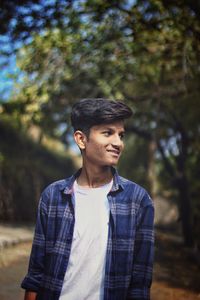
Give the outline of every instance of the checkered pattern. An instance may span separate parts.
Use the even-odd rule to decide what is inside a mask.
[[[113,169],[113,185],[111,190],[108,195],[108,199],[110,207],[110,216],[104,288],[104,300],[126,300],[130,299],[139,300],[145,300],[150,299],[150,289],[152,278],[153,254],[154,243],[153,226],[154,210],[152,201],[146,191],[138,185],[124,178],[120,177],[115,169]],[[38,213],[33,244],[30,259],[28,273],[22,283],[22,288],[37,292],[37,300],[58,300],[61,292],[63,282],[69,259],[73,235],[74,223],[75,223],[73,199],[73,186],[74,180],[79,176],[80,172],[67,179],[55,182],[46,188],[41,196],[38,209]]]

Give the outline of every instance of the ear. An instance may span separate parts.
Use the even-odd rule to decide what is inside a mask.
[[[85,148],[85,146],[87,139],[86,135],[82,132],[82,131],[79,130],[75,131],[74,135],[74,139],[76,143],[80,149],[80,150],[84,150]]]

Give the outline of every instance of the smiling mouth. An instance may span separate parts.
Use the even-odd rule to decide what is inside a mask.
[[[107,151],[115,156],[119,156],[120,155],[120,151],[114,150],[109,150]]]

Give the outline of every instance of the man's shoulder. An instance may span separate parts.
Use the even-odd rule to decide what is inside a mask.
[[[55,181],[51,183],[44,188],[43,193],[48,193],[54,191],[61,191],[65,190],[65,189],[70,187],[72,185],[73,177],[72,175],[71,177],[69,177]]]
[[[119,176],[119,181],[123,188],[126,189],[130,189],[136,191],[146,192],[145,188],[143,187],[139,184],[131,180],[120,175]]]
[[[52,188],[61,188],[59,189],[65,188],[69,184],[71,177],[66,177],[68,178],[65,178],[58,180],[55,181],[48,185],[50,186],[47,187]]]
[[[152,199],[146,189],[139,184],[129,179],[119,176],[120,181],[124,191],[128,195],[130,195],[131,199],[135,201],[140,202],[140,204],[144,206],[149,205],[153,205],[153,203]]]

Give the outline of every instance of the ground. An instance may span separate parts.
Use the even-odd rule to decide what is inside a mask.
[[[154,277],[151,294],[151,300],[200,300],[200,268],[193,258],[190,251],[183,247],[182,239],[170,232],[156,231],[156,247],[155,256]],[[0,300],[23,300],[23,292],[20,288],[20,283],[25,273],[26,273],[31,244],[30,242],[15,245],[6,249],[0,250]]]
[[[197,264],[192,254],[191,250],[184,247],[183,242],[181,237],[176,234],[172,232],[165,231],[161,231],[157,230],[156,233],[155,261],[154,268],[154,275],[152,289],[152,300],[200,300],[200,265]]]

